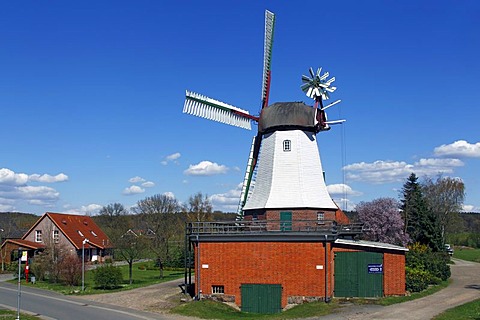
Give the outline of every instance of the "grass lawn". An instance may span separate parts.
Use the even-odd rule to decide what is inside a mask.
[[[17,319],[17,313],[16,311],[6,310],[0,309],[0,319],[5,320],[12,320]],[[32,320],[41,319],[35,316],[26,315],[22,313],[20,315],[20,319],[25,320]]]
[[[331,313],[338,307],[338,303],[332,302],[328,304],[323,302],[316,302],[299,305],[281,313],[275,314],[260,314],[241,312],[223,303],[206,300],[202,300],[200,301],[195,301],[180,305],[171,310],[172,313],[205,319],[218,319],[222,320],[235,319],[269,319],[273,320],[284,319],[292,319],[305,318],[326,315]]]
[[[333,313],[345,299],[340,299],[334,298],[331,303],[318,302],[299,305],[279,314],[272,314],[268,315],[247,313],[241,312],[223,303],[206,300],[190,302],[179,306],[172,309],[171,312],[178,314],[205,319],[220,319],[224,320],[233,319],[290,319],[316,317]],[[417,299],[433,294],[448,286],[450,281],[444,281],[439,285],[430,287],[423,291],[418,293],[414,293],[409,296],[388,297],[377,299],[348,299],[348,301],[357,304],[376,304],[385,306]]]
[[[89,270],[85,272],[85,290],[83,294],[92,294],[113,292],[133,289],[159,283],[182,278],[184,274],[183,270],[175,271],[168,271],[164,270],[163,274],[163,278],[159,278],[159,270],[155,270],[151,269],[153,262],[142,262],[140,263],[134,263],[132,271],[133,275],[133,283],[129,285],[128,265],[118,266],[121,268],[123,276],[123,283],[120,288],[110,290],[96,289],[93,277],[93,272]],[[23,285],[56,291],[63,294],[81,294],[81,284],[78,286],[71,287],[60,284],[38,281],[34,284],[28,283],[27,285],[23,279],[21,284]],[[143,267],[149,267],[147,268],[141,268]]]
[[[460,306],[455,307],[446,311],[432,319],[436,320],[459,320],[476,319],[480,319],[480,299],[478,299]]]
[[[455,258],[475,262],[480,262],[480,249],[466,248],[455,248],[453,256]]]

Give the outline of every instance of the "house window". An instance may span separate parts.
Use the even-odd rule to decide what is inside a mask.
[[[84,237],[84,234],[79,230],[77,230],[78,234],[82,237]]]
[[[317,221],[319,224],[323,224],[324,222],[324,212],[317,212]]]
[[[53,237],[54,243],[58,243],[59,242],[60,234],[59,235],[59,230],[54,230],[53,233]]]
[[[217,285],[213,285],[212,288],[212,294],[224,294],[224,287],[223,285],[219,286]]]
[[[97,234],[92,230],[90,230],[91,234],[95,237],[97,237]]]
[[[291,140],[284,140],[283,143],[283,151],[291,151]]]
[[[42,242],[42,230],[35,230],[35,242]]]

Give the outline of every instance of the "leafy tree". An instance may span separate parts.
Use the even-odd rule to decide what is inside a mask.
[[[443,246],[439,227],[436,216],[433,213],[428,207],[422,192],[422,188],[416,175],[412,173],[403,186],[402,191],[401,208],[404,221],[404,230],[410,237],[413,242],[417,242],[428,246],[435,251],[439,251]]]
[[[365,224],[366,231],[365,231],[364,236],[365,240],[377,241],[382,242],[399,245],[406,245],[410,239],[404,231],[404,223],[399,211],[399,204],[394,198],[380,198],[369,202],[360,202],[356,207],[359,221]]]
[[[177,242],[183,242],[184,230],[184,223],[180,205],[176,199],[165,195],[153,195],[137,202],[135,212],[139,214],[143,224],[141,228],[146,230],[149,229],[153,231],[150,236],[149,247],[155,254],[160,266],[171,260],[171,244]],[[160,267],[160,277],[163,277],[163,268]]]
[[[463,182],[460,178],[455,178],[438,176],[436,180],[427,177],[422,185],[422,191],[425,197],[428,207],[436,217],[439,224],[442,242],[442,246],[445,242],[446,232],[455,228],[454,222],[462,208],[465,195],[465,187]]]
[[[188,204],[188,221],[212,221],[212,205],[207,195],[203,195],[200,191],[194,195],[189,197]]]
[[[133,263],[135,259],[141,258],[145,251],[146,243],[144,235],[138,235],[131,233],[125,233],[116,243],[116,252],[128,263],[129,269],[129,284],[133,283],[132,271],[133,267]]]

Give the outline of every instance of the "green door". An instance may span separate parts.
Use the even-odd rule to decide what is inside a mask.
[[[292,229],[292,212],[280,212],[280,230],[283,231],[291,231]]]
[[[334,284],[334,295],[337,297],[383,297],[383,254],[372,252],[336,252],[335,257]]]
[[[280,313],[282,309],[281,304],[282,289],[280,284],[241,284],[241,308],[242,312],[261,313],[263,314]]]

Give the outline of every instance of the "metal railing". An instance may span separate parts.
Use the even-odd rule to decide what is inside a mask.
[[[243,221],[227,221],[205,222],[192,222],[187,224],[187,234],[243,234],[265,232],[305,232],[322,233],[345,234],[349,234],[353,235],[362,233],[363,228],[363,224],[358,224],[337,225],[336,221],[328,220],[295,220],[291,221],[271,220],[245,220]]]

